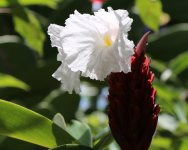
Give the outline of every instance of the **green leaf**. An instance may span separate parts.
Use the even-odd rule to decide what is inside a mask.
[[[0,88],[9,87],[13,87],[22,89],[26,91],[28,91],[30,88],[27,84],[20,80],[10,75],[0,73]]]
[[[159,29],[160,23],[160,19],[162,12],[162,4],[160,0],[136,0],[136,3],[135,4],[139,14],[144,24],[155,31],[157,31]]]
[[[64,130],[59,127],[56,125],[51,121],[43,116],[25,108],[15,104],[2,100],[0,100],[0,135],[8,136],[14,138],[18,139],[38,145],[49,148],[53,148],[63,144],[66,144],[75,142],[75,139]]]
[[[64,129],[66,129],[66,123],[63,116],[59,113],[58,113],[54,116],[53,121],[54,123],[60,127]]]
[[[188,143],[187,145],[188,141],[188,138],[187,137],[183,137],[185,138],[182,138],[181,142],[181,146],[180,146],[179,150],[187,150],[188,148]]]
[[[75,119],[75,114],[78,109],[79,102],[80,100],[80,96],[77,94],[69,94],[66,92],[65,92],[60,88],[53,90],[56,87],[53,87],[53,83],[61,84],[58,81],[54,80],[51,76],[52,72],[48,72],[51,70],[55,68],[55,70],[58,66],[53,67],[53,68],[48,65],[45,68],[45,70],[41,70],[42,75],[38,76],[41,78],[40,80],[44,79],[44,83],[46,83],[49,85],[42,85],[41,89],[38,90],[42,90],[44,89],[49,86],[51,90],[52,90],[37,106],[38,110],[39,109],[43,108],[50,109],[53,115],[52,114],[52,118],[57,112],[63,114],[63,116],[68,124],[74,117]],[[37,87],[39,86],[37,81],[36,83],[36,77],[34,78],[35,86]],[[51,83],[48,81],[52,80]],[[36,72],[35,74],[39,72],[34,71]],[[47,75],[48,73],[48,77]],[[49,69],[50,68],[52,69]],[[68,108],[70,109],[67,109]]]
[[[67,145],[63,145],[56,148],[50,150],[94,150],[91,148],[83,145],[69,144],[65,144]]]
[[[180,54],[170,61],[169,66],[173,72],[174,73],[176,74],[174,75],[177,75],[183,71],[188,68],[188,52],[184,52]]]
[[[32,48],[41,56],[43,53],[43,45],[45,38],[45,36],[42,30],[39,20],[37,20],[37,19],[32,12],[27,9],[23,9],[23,8],[19,6],[15,8],[13,12],[14,12],[13,18],[15,26],[15,30],[23,37],[28,45]]]
[[[166,64],[163,64],[165,63],[158,61],[160,60],[156,60],[152,59],[150,66],[157,70],[161,73],[162,72],[166,69]]]
[[[0,7],[6,7],[12,5],[14,5],[18,3],[22,5],[44,5],[52,8],[56,8],[57,6],[57,2],[60,0],[1,0],[0,3]]]
[[[105,132],[101,134],[103,134],[99,140],[94,147],[95,150],[101,150],[111,143],[113,140],[113,138],[111,133],[108,129],[107,131],[103,131]]]
[[[3,150],[11,150],[15,149],[16,146],[16,150],[33,150],[37,148],[35,147],[39,148],[39,147],[38,145],[34,145],[34,144],[23,141],[18,140],[18,139],[6,137],[2,136],[4,137],[4,139],[0,144],[0,149]]]
[[[165,149],[169,149],[171,145],[172,141],[168,138],[162,137],[157,137],[153,139],[152,144],[153,145],[160,148]]]
[[[72,125],[71,125],[67,127],[67,131],[75,138],[80,142],[80,144],[91,147],[92,145],[92,138],[91,131],[88,125],[85,124],[75,120],[71,121],[73,122]]]
[[[156,79],[155,80],[153,87],[154,85],[154,87],[157,91],[157,95],[162,99],[166,101],[172,102],[174,100],[180,99],[180,92],[175,88],[171,86],[164,84],[160,82]]]

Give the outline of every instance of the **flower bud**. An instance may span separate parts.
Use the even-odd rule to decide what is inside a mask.
[[[120,72],[112,73],[108,76],[109,90],[108,101],[109,99],[109,107],[108,111],[109,123],[111,130],[112,134],[122,150],[148,150],[152,139],[152,137],[155,131],[158,119],[158,116],[160,109],[159,105],[155,104],[155,100],[156,90],[152,86],[152,82],[154,78],[154,74],[150,70],[149,66],[150,60],[145,54],[148,36],[149,33],[146,33],[137,45],[135,49],[135,54],[131,58],[131,72],[127,73]]]

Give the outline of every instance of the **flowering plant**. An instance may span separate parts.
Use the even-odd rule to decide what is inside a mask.
[[[117,150],[124,149],[179,150],[188,150],[188,130],[188,77],[188,46],[187,42],[188,36],[188,15],[187,11],[188,1],[164,0],[65,0],[0,0],[0,100],[0,115],[0,150],[45,150],[49,149],[64,150]],[[159,106],[155,103],[160,103],[161,111],[159,116]],[[143,35],[146,31],[151,31],[149,35]],[[157,122],[157,131],[155,131]],[[143,36],[142,40],[138,41]]]
[[[109,98],[109,123],[113,136],[120,146],[122,150],[148,150],[157,123],[159,110],[160,110],[159,106],[155,104],[155,98],[156,90],[153,90],[152,83],[154,75],[149,68],[150,59],[145,56],[145,52],[148,35],[146,33],[133,51],[134,43],[128,39],[128,32],[130,28],[133,20],[128,17],[128,12],[125,10],[112,10],[112,8],[108,8],[108,12],[102,9],[94,13],[94,16],[86,14],[81,14],[76,11],[70,18],[66,20],[65,27],[58,26],[53,24],[49,26],[48,33],[51,37],[52,45],[58,48],[58,60],[62,62],[62,64],[54,74],[53,76],[62,82],[64,89],[71,93],[74,88],[77,93],[79,92],[79,75],[85,76],[92,79],[103,80],[108,75],[109,87],[110,85],[108,100]]]

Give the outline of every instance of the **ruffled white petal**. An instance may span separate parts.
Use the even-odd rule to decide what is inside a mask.
[[[118,57],[121,68],[121,72],[122,71],[126,73],[127,73],[131,71],[131,63],[130,59],[131,57],[134,53],[134,45],[133,41],[128,40],[128,31],[130,31],[131,27],[131,25],[133,21],[132,19],[128,17],[128,12],[125,10],[118,10],[113,12],[118,20],[119,24],[119,29],[117,37],[115,44],[115,48],[116,46],[118,50],[117,50],[119,54]],[[109,11],[114,11],[111,9],[109,7]]]
[[[65,59],[69,67],[73,71],[81,71],[83,76],[90,77],[91,79],[102,80],[108,75],[112,72],[118,72],[122,71],[126,73],[131,71],[130,68],[130,58],[134,53],[133,47],[134,47],[133,42],[128,40],[128,35],[127,33],[130,29],[133,20],[128,17],[128,12],[125,10],[119,10],[113,11],[111,8],[107,13],[105,10],[101,9],[93,15],[81,14],[77,11],[73,14],[66,20],[66,25],[61,35],[62,43],[63,47],[63,51],[66,55]],[[108,46],[105,45],[104,40],[105,36],[109,36],[108,37],[110,41],[111,39],[112,45]]]
[[[63,90],[68,91],[71,95],[72,91],[75,91],[76,93],[80,93],[80,73],[79,71],[75,72],[71,71],[71,69],[70,69],[65,61],[65,54],[64,54],[62,49],[61,34],[64,28],[60,26],[53,24],[51,24],[48,28],[48,33],[50,36],[51,41],[52,45],[52,47],[57,47],[59,52],[57,56],[57,60],[62,62],[62,63],[58,69],[55,72],[52,76],[58,80],[61,81]]]
[[[58,80],[59,81],[61,81],[63,90],[67,91],[71,94],[73,90],[78,94],[79,92],[80,94],[80,72],[74,72],[69,69],[66,63],[63,64],[63,62],[60,66],[52,76]]]
[[[51,43],[52,47],[55,47],[62,48],[61,38],[61,34],[63,31],[64,27],[54,24],[50,24],[50,26],[48,28],[48,35],[50,35]]]

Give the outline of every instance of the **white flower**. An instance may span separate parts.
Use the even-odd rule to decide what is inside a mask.
[[[103,80],[112,72],[123,72],[127,73],[131,71],[130,58],[134,53],[134,46],[133,42],[128,40],[128,31],[131,29],[132,19],[128,17],[128,12],[125,10],[112,10],[112,8],[108,8],[108,11],[101,9],[93,15],[85,14],[81,14],[77,11],[68,18],[65,23],[65,28],[54,24],[50,24],[48,32],[51,38],[52,46],[58,47],[59,53],[63,56],[60,60],[66,67],[72,74],[76,73],[76,79],[81,72],[82,77],[83,76],[98,80]],[[65,73],[65,71],[61,77],[61,81]]]
[[[52,47],[57,47],[59,52],[59,54],[57,56],[57,60],[62,62],[62,64],[60,66],[52,76],[58,80],[59,81],[61,81],[63,90],[67,91],[71,94],[73,90],[77,93],[80,93],[80,73],[79,71],[75,72],[71,71],[70,67],[69,69],[67,63],[63,60],[65,60],[65,54],[62,54],[62,48],[60,36],[61,32],[63,29],[63,27],[56,25],[50,25],[48,29],[48,33],[50,36],[52,44]]]

